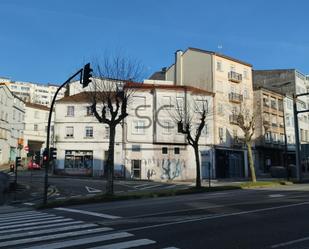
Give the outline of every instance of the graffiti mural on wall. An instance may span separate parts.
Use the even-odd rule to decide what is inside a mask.
[[[172,180],[181,175],[182,169],[184,167],[184,163],[179,159],[178,160],[174,159],[163,159],[161,165],[162,170],[161,179],[168,180]]]

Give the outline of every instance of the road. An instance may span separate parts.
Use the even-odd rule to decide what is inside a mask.
[[[74,206],[67,209],[54,209],[48,210],[49,213],[96,223],[102,226],[108,226],[118,231],[132,233],[139,238],[146,238],[156,242],[156,244],[147,246],[146,248],[172,247],[186,249],[198,248],[205,249],[239,249],[246,248],[250,249],[273,248],[309,248],[309,185],[304,184],[270,189],[246,190],[237,190],[206,194],[200,194],[134,201],[126,201],[110,203]]]
[[[50,192],[49,199],[58,200],[64,199],[72,197],[91,196],[105,192],[106,188],[106,180],[98,178],[84,177],[75,177],[53,176],[49,177]],[[28,195],[24,193],[19,194],[16,199],[33,203],[42,202],[42,196],[44,185],[44,171],[40,170],[41,171],[20,171],[18,174],[18,183],[23,185],[29,187]],[[149,181],[115,180],[114,183],[114,189],[116,194],[140,192],[157,191],[165,189],[184,189],[190,186],[186,184],[179,184]]]

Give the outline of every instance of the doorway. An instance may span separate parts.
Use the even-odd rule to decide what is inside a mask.
[[[141,160],[132,160],[131,171],[132,178],[137,179],[141,179]]]

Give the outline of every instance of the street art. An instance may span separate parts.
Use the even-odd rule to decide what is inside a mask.
[[[172,159],[163,159],[162,162],[161,166],[162,170],[161,179],[168,180],[172,180],[181,175],[182,169],[184,167],[184,163],[179,159],[178,160]]]

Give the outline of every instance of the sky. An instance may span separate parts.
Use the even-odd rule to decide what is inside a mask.
[[[120,53],[139,61],[145,66],[145,77],[173,63],[175,51],[179,49],[185,50],[189,46],[222,53],[250,63],[257,69],[296,68],[309,75],[309,46],[308,17],[309,1],[303,0],[267,0],[222,0],[218,1],[202,0],[46,0],[0,0],[0,77],[8,77],[16,81],[27,81],[41,83],[53,83],[60,84],[73,74],[87,62],[102,58],[108,53]]]

